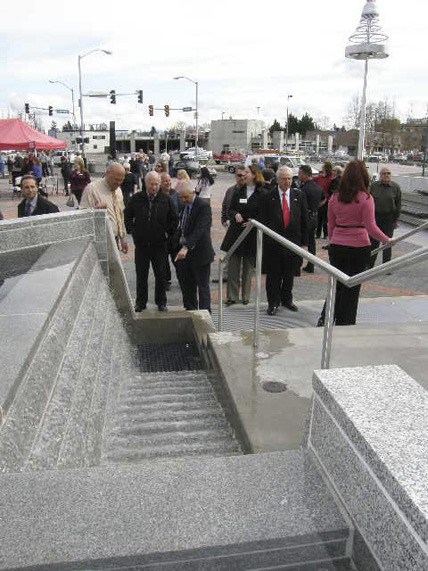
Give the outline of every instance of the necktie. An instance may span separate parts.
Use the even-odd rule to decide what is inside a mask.
[[[283,217],[284,227],[287,228],[289,224],[290,220],[290,211],[287,200],[285,191],[284,193],[283,191],[282,203]]]
[[[27,201],[26,200],[25,206],[25,210],[24,215],[27,216],[31,216],[31,202]]]
[[[188,220],[189,212],[190,214],[190,208],[188,204],[183,211],[182,224],[182,229],[183,233],[185,231]]]

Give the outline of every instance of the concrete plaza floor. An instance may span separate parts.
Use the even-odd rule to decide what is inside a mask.
[[[407,313],[406,305],[391,304],[391,298],[402,298],[428,295],[428,259],[425,259],[410,267],[395,271],[392,275],[379,277],[364,284],[361,293],[361,300],[358,321],[366,321],[376,308],[379,318],[383,320],[390,316],[393,320],[393,312],[401,312],[397,316],[398,322],[403,320],[403,312]],[[318,271],[312,275],[303,273],[295,279],[294,294],[295,302],[301,310],[295,314],[283,309],[276,317],[280,326],[285,318],[292,327],[314,325],[326,293],[327,283],[326,275]],[[219,172],[212,190],[211,202],[213,214],[212,236],[214,247],[218,255],[220,245],[225,233],[220,221],[221,203],[226,189],[234,183],[234,176],[228,173]],[[7,179],[0,179],[0,209],[7,220],[17,217],[17,204],[21,198],[13,196],[12,188]],[[428,232],[421,232],[400,243],[392,249],[394,258],[428,244]],[[134,298],[135,291],[134,248],[130,237],[131,246],[127,255],[121,255],[131,293]],[[181,294],[173,267],[171,289],[168,293],[168,306],[178,308],[182,306]],[[246,307],[238,304],[224,312],[235,319],[252,312],[251,305]],[[66,206],[66,197],[62,191],[49,197],[63,211],[71,210]],[[213,316],[216,320],[216,305],[218,301],[218,284],[212,283]],[[321,248],[327,242],[322,239],[317,241],[317,255],[322,259],[327,260],[327,251]],[[154,306],[154,288],[152,271],[150,273],[149,308]],[[401,224],[394,235],[398,236],[412,228],[406,224]],[[371,303],[366,311],[364,300],[368,298],[377,298],[377,304]],[[212,264],[212,278],[217,277],[218,265],[216,261]],[[264,283],[262,289],[262,302],[266,302]],[[226,299],[226,285],[222,296]],[[385,303],[381,302],[382,298],[388,298]],[[408,319],[412,320],[413,309]]]

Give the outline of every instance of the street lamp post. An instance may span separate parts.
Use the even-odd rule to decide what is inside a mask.
[[[85,57],[93,53],[97,52],[101,52],[107,55],[111,55],[113,52],[106,50],[97,48],[87,52],[83,54],[78,55],[78,69],[79,91],[79,97],[80,119],[80,126],[81,148],[81,152],[84,157],[84,127],[83,104],[82,84],[81,69],[81,60]]]
[[[364,150],[366,118],[366,98],[368,67],[368,59],[383,59],[388,57],[384,43],[388,40],[388,36],[383,33],[378,21],[379,14],[377,10],[375,0],[368,0],[363,9],[359,25],[353,35],[349,37],[350,45],[346,46],[345,57],[347,58],[365,61],[365,67],[362,99],[361,103],[359,135],[357,157],[361,161],[363,158]]]
[[[289,100],[294,96],[290,94],[288,95],[287,96],[286,118],[286,153],[288,150],[288,144],[289,124]]]
[[[196,110],[195,114],[196,124],[196,132],[195,151],[195,156],[197,161],[198,155],[198,132],[199,134],[198,127],[198,81],[197,81],[185,76],[178,76],[173,78],[175,79],[173,80],[185,79],[189,81],[195,85],[196,89]]]
[[[73,123],[76,124],[75,107],[74,93],[74,89],[68,86],[68,85],[61,81],[57,80],[49,80],[49,83],[53,84],[57,83],[62,85],[68,89],[71,93],[72,103],[72,113]]]

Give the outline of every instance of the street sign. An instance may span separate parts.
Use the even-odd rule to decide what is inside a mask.
[[[69,110],[65,109],[55,109],[56,113],[61,114],[69,114],[70,112]]]
[[[182,110],[184,112],[191,112],[193,110],[192,107],[183,107]]]

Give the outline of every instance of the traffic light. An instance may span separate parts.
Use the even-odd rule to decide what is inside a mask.
[[[112,104],[116,104],[116,94],[115,90],[111,90],[110,93],[110,103]]]
[[[154,107],[153,105],[149,105],[149,115],[152,116],[154,115]]]
[[[138,90],[138,103],[142,104],[143,102],[143,90]]]
[[[54,107],[50,106],[48,108],[48,115],[51,116],[53,115],[53,108]]]
[[[30,113],[30,108],[29,103],[25,103],[25,113],[28,114]]]
[[[165,105],[164,108],[166,118],[167,117],[170,115],[170,107],[169,105]]]

